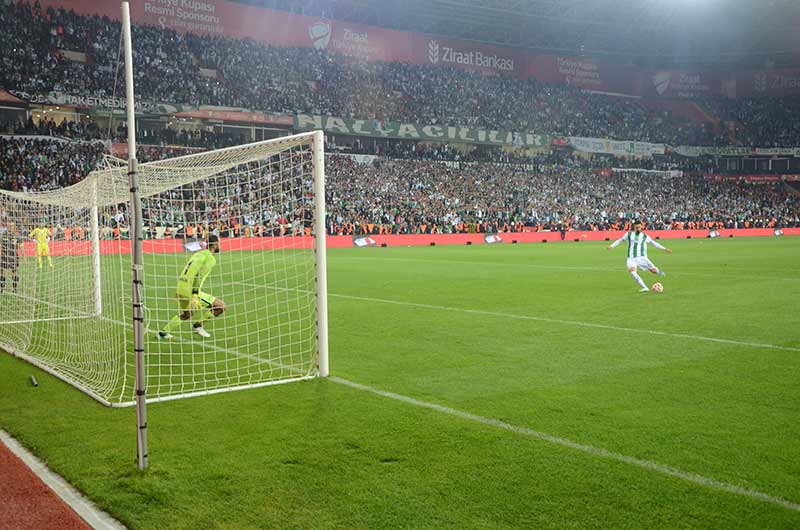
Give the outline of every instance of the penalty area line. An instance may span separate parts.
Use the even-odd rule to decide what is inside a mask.
[[[405,306],[442,311],[447,311],[514,319],[535,321],[597,329],[646,334],[676,338],[710,342],[755,348],[762,348],[794,352],[800,352],[800,347],[782,346],[773,344],[742,341],[721,338],[669,332],[638,328],[633,328],[581,321],[558,319],[546,317],[463,308],[386,299],[339,294],[329,292],[328,297]],[[247,282],[234,282],[241,285],[252,288],[264,288],[283,291],[313,294],[313,291],[297,289],[277,287],[266,284],[261,285]]]
[[[800,512],[800,504],[753,489],[735,485],[694,473],[685,471],[660,463],[626,455],[524,427],[507,423],[499,420],[462,411],[438,404],[422,401],[414,398],[375,388],[335,376],[329,376],[328,379],[336,383],[422,408],[429,409],[465,420],[497,428],[605,459],[613,460],[712,489],[764,502],[792,510]]]
[[[666,332],[648,329],[632,328],[595,323],[527,315],[461,308],[401,301],[329,293],[328,296],[332,297],[421,308],[444,311],[450,311],[505,318],[536,321],[597,329],[638,333],[718,343],[755,348],[763,348],[795,352],[800,352],[800,348],[763,343],[759,343],[678,333]]]

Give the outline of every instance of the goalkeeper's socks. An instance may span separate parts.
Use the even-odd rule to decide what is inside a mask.
[[[181,320],[179,316],[180,315],[176,315],[164,326],[163,331],[168,334],[176,328],[180,326]]]

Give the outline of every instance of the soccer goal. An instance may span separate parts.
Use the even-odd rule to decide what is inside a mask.
[[[148,402],[249,388],[327,375],[327,318],[326,305],[323,140],[321,131],[138,165],[143,230],[141,278],[144,325],[144,364]],[[135,404],[131,248],[131,197],[125,163],[109,159],[107,165],[77,184],[61,190],[38,193],[0,192],[0,237],[4,253],[1,259],[3,278],[0,347],[66,381],[108,406],[129,406]]]

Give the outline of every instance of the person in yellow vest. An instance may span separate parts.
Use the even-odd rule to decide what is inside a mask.
[[[37,245],[36,254],[39,268],[42,268],[42,258],[47,257],[48,264],[50,268],[54,268],[51,260],[49,248],[50,232],[46,227],[40,226],[42,227],[36,227],[30,232],[29,237],[36,241]]]

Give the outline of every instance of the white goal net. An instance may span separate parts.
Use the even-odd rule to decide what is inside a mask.
[[[327,374],[324,252],[324,222],[323,160],[321,133],[311,133],[138,165],[138,179],[142,201],[146,387],[148,402],[305,379]],[[0,316],[0,347],[39,366],[110,406],[133,405],[135,376],[131,300],[131,210],[127,168],[111,160],[106,168],[94,172],[78,184],[58,191],[31,193],[0,192],[0,264],[3,310]]]

